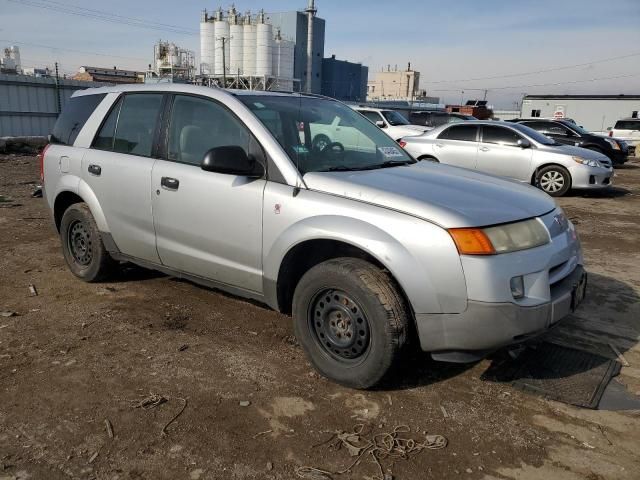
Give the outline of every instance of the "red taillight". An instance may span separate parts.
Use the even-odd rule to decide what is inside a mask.
[[[611,129],[609,132],[609,137],[613,137],[613,132]]]
[[[405,148],[405,147],[407,144],[408,143],[402,140],[401,140],[398,142],[401,147],[404,148]]]
[[[39,161],[40,165],[40,179],[41,183],[44,183],[44,158],[47,150],[50,146],[50,144],[47,144],[42,151],[38,156]]]

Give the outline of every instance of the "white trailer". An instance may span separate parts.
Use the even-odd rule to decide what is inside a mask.
[[[592,132],[607,134],[607,129],[614,126],[618,119],[633,117],[638,117],[640,110],[640,95],[526,95],[523,99],[521,109],[521,118],[530,118],[534,117],[547,118],[571,118],[579,125]]]

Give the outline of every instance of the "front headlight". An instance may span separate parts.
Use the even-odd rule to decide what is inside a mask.
[[[450,229],[449,232],[455,242],[460,254],[473,255],[489,255],[513,252],[537,247],[549,243],[550,239],[549,233],[543,223],[536,218],[524,221],[481,229],[477,228],[470,228]]]
[[[593,167],[599,167],[604,168],[602,164],[599,161],[591,159],[587,159],[577,156],[573,156],[572,158],[575,162],[586,166]]]
[[[621,147],[617,141],[609,138],[605,138],[603,137],[606,142],[615,150],[620,150],[621,148]]]

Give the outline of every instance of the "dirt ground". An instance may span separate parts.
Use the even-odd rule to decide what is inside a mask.
[[[422,441],[425,433],[444,435],[449,441],[445,449],[421,451],[408,459],[382,460],[395,479],[636,479],[640,479],[640,411],[613,412],[581,409],[529,395],[504,384],[480,380],[493,359],[468,366],[441,364],[420,353],[406,357],[390,383],[377,391],[363,392],[342,388],[316,375],[292,336],[291,319],[256,304],[139,268],[126,268],[113,283],[83,284],[68,271],[42,199],[30,197],[39,173],[36,157],[0,155],[0,299],[0,311],[17,312],[17,316],[0,317],[0,479],[294,479],[301,465],[336,472],[353,462],[345,448],[337,451],[321,444],[335,431],[348,431],[361,422],[374,433],[388,432],[403,424],[412,430],[402,435]],[[616,171],[615,188],[603,194],[574,194],[558,201],[578,226],[591,276],[587,300],[559,331],[577,346],[616,358],[608,344],[616,345],[629,363],[618,378],[632,392],[640,396],[640,163],[639,159]],[[333,479],[374,479],[379,470],[369,455],[357,467]],[[141,408],[140,401],[154,393],[168,400],[152,408]],[[38,295],[32,295],[28,285],[34,285]]]

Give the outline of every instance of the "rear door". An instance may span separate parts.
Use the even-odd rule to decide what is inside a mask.
[[[484,172],[507,177],[522,181],[529,182],[531,178],[531,164],[533,148],[523,148],[518,144],[518,140],[528,141],[518,133],[508,128],[495,125],[482,125],[482,136],[478,151],[477,169]]]
[[[200,167],[206,151],[219,146],[238,146],[260,161],[265,159],[262,149],[244,124],[226,107],[209,98],[176,94],[173,99],[163,147],[166,151],[154,166],[152,177],[153,199],[153,216],[157,241],[157,249],[163,264],[173,269],[254,292],[262,292],[262,207],[266,179],[252,179],[242,176],[203,171]]]
[[[460,167],[471,169],[476,168],[477,157],[478,153],[478,136],[479,128],[475,125],[453,125],[440,133],[434,144],[434,154],[439,162]]]
[[[122,253],[159,264],[159,258],[156,250],[152,211],[151,175],[154,162],[154,145],[165,95],[161,93],[126,93],[118,99],[105,119],[83,161],[83,178],[95,194],[103,210],[114,241]]]

